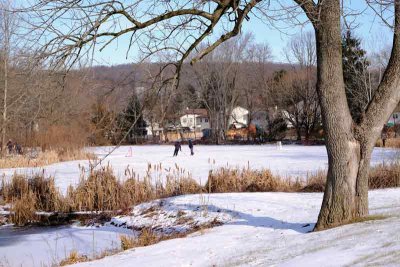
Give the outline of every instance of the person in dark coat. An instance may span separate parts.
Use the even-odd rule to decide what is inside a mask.
[[[382,132],[381,133],[381,137],[383,145],[384,148],[386,145],[387,133],[387,129],[386,124],[383,128]]]
[[[188,143],[189,148],[192,156],[193,155],[194,155],[193,147],[193,143],[192,140],[189,140]]]
[[[177,156],[178,155],[178,151],[181,150],[181,145],[179,141],[176,141],[174,144],[175,148],[173,156]]]
[[[22,146],[18,143],[15,144],[15,149],[18,155],[22,155],[23,154],[22,150]]]
[[[9,154],[11,154],[13,151],[13,146],[14,146],[12,141],[10,138],[6,145],[8,149]]]

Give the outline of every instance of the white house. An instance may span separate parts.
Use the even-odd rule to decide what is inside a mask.
[[[249,111],[243,107],[237,106],[232,111],[228,121],[229,125],[234,125],[236,129],[237,128],[240,128],[247,127],[249,118]]]
[[[187,108],[184,112],[184,113],[185,114],[180,117],[180,123],[182,127],[186,127],[190,129],[192,131],[200,132],[204,129],[208,129],[210,128],[210,124],[207,110],[205,109],[191,109]]]
[[[161,135],[163,131],[163,129],[164,128],[160,127],[159,123],[154,122],[151,126],[151,123],[148,121],[146,121],[147,127],[146,126],[147,135],[150,137],[162,136]]]

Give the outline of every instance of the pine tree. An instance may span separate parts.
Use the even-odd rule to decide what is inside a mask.
[[[366,57],[366,51],[361,48],[361,40],[353,36],[350,30],[347,30],[342,36],[343,73],[345,85],[347,99],[352,117],[354,121],[359,122],[369,102],[368,93],[367,74],[367,70],[369,63]]]
[[[146,129],[147,125],[143,117],[142,110],[142,105],[139,99],[135,93],[130,98],[128,102],[127,107],[119,114],[118,119],[118,129],[122,137],[126,136],[125,142],[130,143],[138,143],[138,138],[143,138],[147,133]]]

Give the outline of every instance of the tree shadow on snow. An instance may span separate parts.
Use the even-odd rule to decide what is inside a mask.
[[[299,233],[308,233],[313,230],[316,222],[301,222],[297,223],[289,222],[283,220],[275,219],[271,217],[265,216],[255,216],[251,214],[242,212],[236,210],[221,208],[214,205],[206,205],[208,211],[217,212],[221,212],[228,213],[234,217],[234,220],[231,222],[224,223],[224,225],[239,225],[246,226],[261,227],[268,228],[276,230],[291,230],[295,231]],[[178,209],[183,210],[188,209],[194,211],[200,211],[204,210],[204,206],[191,204],[175,204],[169,201],[168,200],[165,204],[169,205],[171,209]]]

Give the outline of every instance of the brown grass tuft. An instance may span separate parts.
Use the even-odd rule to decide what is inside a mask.
[[[237,169],[221,168],[214,172],[210,171],[207,183],[206,182],[205,188],[208,192],[212,193],[235,192],[260,192],[283,191],[292,191],[291,186],[288,180],[284,180],[277,176],[275,176],[268,170],[251,170],[247,168],[241,169]]]
[[[59,264],[59,266],[63,266],[75,264],[77,263],[89,261],[88,257],[86,256],[80,255],[76,250],[72,250],[69,254],[69,255],[66,259],[62,260]]]
[[[385,147],[392,148],[400,148],[400,138],[389,138],[386,140]],[[375,146],[378,147],[383,147],[383,143],[381,139],[378,139],[376,142]]]
[[[136,242],[136,246],[140,247],[144,246],[148,246],[156,243],[160,241],[161,238],[151,229],[147,228],[144,228],[141,232]]]
[[[395,187],[399,187],[400,185],[400,163],[391,163],[389,164],[381,164],[371,168],[369,178],[369,188],[372,189],[386,188]]]
[[[121,248],[123,250],[127,250],[135,247],[136,242],[135,237],[126,235],[122,235],[120,236]]]
[[[322,192],[325,190],[326,176],[327,175],[325,171],[316,171],[318,172],[312,174],[308,176],[306,180],[306,184],[298,191],[302,192]]]
[[[22,175],[14,174],[9,182],[3,179],[0,194],[6,203],[12,203],[11,212],[11,221],[19,226],[34,222],[37,222],[39,217],[35,215],[36,211],[44,211],[49,212],[60,211],[64,211],[69,208],[65,203],[65,200],[59,192],[52,177],[45,177],[43,173],[39,173],[28,179]]]
[[[162,237],[157,235],[151,228],[145,228],[140,231],[140,235],[136,238],[133,236],[124,235],[120,236],[121,245],[121,249],[124,250],[131,249],[131,248],[148,246],[159,242],[164,239]]]
[[[82,178],[76,189],[70,188],[68,195],[71,199],[72,209],[80,211],[107,211],[120,209],[122,186],[114,175],[110,167],[107,167],[100,170],[92,171],[87,178]]]
[[[32,191],[28,191],[23,193],[20,197],[13,201],[13,205],[11,207],[11,222],[18,226],[23,226],[33,222],[36,222],[38,218],[36,215],[36,206],[37,200],[35,195]]]

